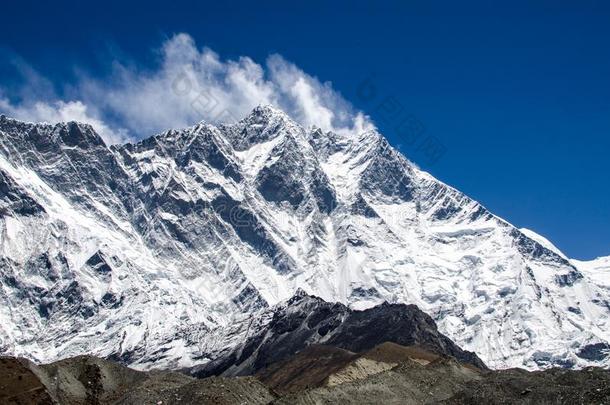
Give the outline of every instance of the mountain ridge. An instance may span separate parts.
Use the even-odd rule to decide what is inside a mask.
[[[106,146],[90,126],[77,124],[28,124],[0,117],[0,178],[7,197],[0,200],[2,284],[0,317],[7,326],[0,337],[3,353],[28,354],[36,360],[51,360],[84,352],[105,356],[118,355],[134,367],[147,368],[160,360],[163,367],[180,368],[194,365],[227,344],[231,346],[244,332],[242,320],[290,297],[298,288],[360,310],[384,302],[413,303],[432,316],[442,331],[467,350],[475,350],[491,367],[608,366],[610,359],[601,348],[595,356],[579,357],[580,352],[609,343],[610,289],[581,264],[566,259],[496,216],[475,201],[417,168],[390,146],[378,132],[349,136],[304,129],[275,108],[259,107],[237,124],[215,126],[203,123],[181,130],[172,130],[131,144]]]

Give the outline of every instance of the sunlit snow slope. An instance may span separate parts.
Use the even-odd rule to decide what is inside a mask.
[[[466,350],[475,351],[491,367],[610,366],[610,292],[607,267],[569,261],[552,244],[529,230],[520,230],[492,214],[475,201],[418,169],[390,146],[381,135],[373,131],[351,136],[304,129],[273,107],[259,107],[239,123],[216,127],[203,123],[187,129],[172,130],[134,144],[107,147],[91,127],[79,123],[31,124],[0,116],[0,352],[45,361],[85,353],[116,358],[136,367],[186,367],[213,359],[216,353],[242,341],[266,317],[266,308],[290,297],[299,287],[328,301],[340,301],[358,310],[386,301],[416,304],[435,319],[441,331]]]

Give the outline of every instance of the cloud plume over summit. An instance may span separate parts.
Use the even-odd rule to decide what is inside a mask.
[[[203,120],[214,123],[233,121],[242,117],[259,104],[271,104],[285,111],[295,120],[306,127],[313,125],[336,132],[360,132],[372,127],[372,123],[362,113],[357,111],[327,82],[321,82],[278,54],[269,56],[263,65],[246,56],[231,60],[224,60],[211,49],[198,47],[193,38],[181,32],[166,40],[158,50],[159,61],[154,68],[114,60],[109,74],[103,77],[80,73],[75,83],[67,91],[55,92],[49,81],[24,63],[15,64],[24,78],[24,83],[16,95],[6,91],[6,83],[0,83],[0,112],[23,120],[51,122],[77,120],[91,124],[110,144],[140,138],[166,129],[187,126]],[[45,83],[45,92],[41,93],[39,83]]]

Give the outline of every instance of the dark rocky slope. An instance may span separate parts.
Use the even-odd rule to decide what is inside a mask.
[[[322,344],[354,352],[366,351],[384,342],[391,342],[406,346],[419,345],[431,352],[450,357],[482,369],[486,369],[485,365],[476,354],[463,350],[445,336],[439,332],[433,319],[414,305],[394,304],[384,304],[362,311],[355,311],[339,303],[329,303],[317,297],[308,295],[301,290],[296,295],[285,303],[274,308],[269,322],[249,336],[246,341],[235,349],[208,363],[190,370],[192,374],[199,377],[215,375],[235,376],[240,375],[251,375],[273,363],[281,361],[313,344]]]

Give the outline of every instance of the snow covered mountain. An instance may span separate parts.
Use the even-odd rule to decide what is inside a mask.
[[[24,123],[0,115],[0,352],[45,361],[83,353],[116,358],[135,367],[189,367],[209,361],[222,351],[238,345],[274,311],[268,308],[290,298],[298,288],[332,302],[341,302],[354,309],[366,309],[382,302],[415,304],[435,320],[440,330],[464,349],[476,352],[489,367],[610,366],[610,289],[601,269],[569,260],[549,242],[530,231],[515,228],[463,194],[421,171],[396,151],[375,131],[349,136],[302,128],[273,107],[259,107],[237,124],[214,126],[204,123],[183,130],[171,130],[133,144],[107,146],[90,126],[72,122],[53,125]]]

